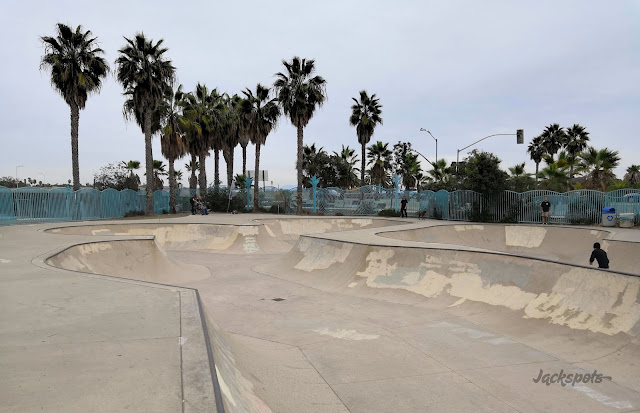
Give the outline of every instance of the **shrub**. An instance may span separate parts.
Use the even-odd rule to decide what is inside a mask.
[[[396,213],[395,209],[384,209],[378,212],[378,216],[385,217],[399,217],[402,215],[401,214],[398,210]]]
[[[234,195],[229,203],[229,191],[226,189],[222,189],[215,187],[208,190],[204,198],[205,205],[212,212],[224,212],[236,210],[240,212],[246,211],[246,193],[243,191]]]
[[[143,216],[145,215],[145,212],[143,211],[129,211],[131,212],[126,212],[124,215],[124,217],[128,217]]]

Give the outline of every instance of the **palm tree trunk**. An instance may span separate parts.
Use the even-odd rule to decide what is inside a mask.
[[[361,152],[361,156],[362,160],[361,165],[361,183],[360,185],[361,187],[365,185],[365,143],[362,143]]]
[[[230,148],[223,150],[223,155],[226,163],[227,173],[227,187],[231,187],[232,182],[233,178],[233,174],[234,152],[234,148]]]
[[[145,111],[144,129],[145,139],[145,151],[146,173],[146,206],[145,215],[153,215],[153,197],[154,179],[153,166],[152,143],[152,135],[151,131],[152,115],[151,109],[147,108]]]
[[[79,108],[77,104],[71,104],[71,138],[72,160],[72,168],[73,186],[73,190],[75,191],[80,189],[79,167],[78,144],[79,113]]]
[[[243,145],[242,148],[243,163],[243,167],[242,172],[243,170],[243,176],[247,177],[246,165],[247,155],[246,148],[247,150],[247,145]]]
[[[259,186],[257,182],[255,182],[253,192],[253,213],[259,213]],[[255,173],[254,177],[258,177],[260,162],[260,143],[256,144],[255,163]],[[251,188],[246,188],[247,192]]]
[[[205,165],[207,151],[203,150],[199,156],[199,177],[200,195],[204,197],[206,193],[207,187],[207,183]]]
[[[174,163],[174,159],[168,159],[169,167],[169,182],[170,204],[170,214],[176,214],[175,201],[175,184]]]
[[[196,165],[197,160],[196,158],[197,156],[195,152],[191,152],[191,176],[189,180],[190,189],[194,190],[197,188]]]
[[[536,179],[536,189],[539,189],[539,162],[536,162],[536,173],[535,171]]]
[[[214,149],[214,186],[218,186],[220,181],[219,178],[219,151]]]
[[[302,192],[303,170],[302,166],[303,156],[303,128],[300,124],[297,127],[297,179],[297,193],[296,197],[297,203],[297,214],[301,216],[303,212],[302,207]]]

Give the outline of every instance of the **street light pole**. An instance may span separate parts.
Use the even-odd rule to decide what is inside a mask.
[[[19,181],[18,180],[18,168],[23,167],[25,166],[23,165],[20,165],[16,166],[16,188],[18,188]]]
[[[487,136],[472,143],[463,148],[457,150],[456,169],[456,173],[458,172],[459,156],[460,152],[465,150],[474,145],[482,141],[491,137],[498,136],[517,136],[517,144],[523,144],[524,142],[524,134],[522,129],[518,129],[515,134],[495,134]]]
[[[435,162],[437,165],[438,159],[438,141],[431,133],[431,132],[423,128],[420,128],[420,131],[423,131],[428,133],[435,141],[436,146],[435,155]]]
[[[412,148],[409,149],[409,150],[416,153],[421,156],[430,164],[435,168],[435,164],[426,158],[426,157],[416,150]]]

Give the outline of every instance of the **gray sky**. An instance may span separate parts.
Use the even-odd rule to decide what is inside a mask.
[[[361,89],[377,94],[383,106],[384,125],[377,129],[372,139],[387,142],[408,141],[431,160],[434,154],[434,141],[419,128],[429,129],[439,140],[439,157],[455,161],[456,149],[491,134],[525,129],[525,144],[551,122],[569,126],[576,122],[588,128],[592,145],[620,150],[622,159],[619,177],[631,163],[640,163],[640,124],[638,120],[640,89],[640,1],[631,1],[401,1],[256,1],[250,2],[189,1],[4,1],[0,18],[0,34],[3,63],[0,67],[0,176],[15,176],[15,166],[22,164],[19,176],[64,183],[71,177],[69,108],[50,86],[48,74],[38,70],[43,49],[38,36],[55,34],[55,23],[80,24],[97,36],[111,67],[124,40],[139,31],[155,40],[163,38],[184,89],[193,90],[198,81],[232,94],[259,82],[271,86],[275,73],[283,69],[281,60],[297,56],[316,59],[317,72],[328,81],[328,100],[305,129],[305,144],[314,142],[329,151],[338,151],[342,144],[358,147],[354,128],[348,125],[351,101]],[[91,96],[80,116],[79,152],[82,184],[91,181],[94,172],[107,163],[133,159],[144,161],[144,137],[138,126],[122,119],[122,87],[109,75],[100,94]],[[283,117],[261,153],[261,169],[267,169],[275,185],[295,185],[296,129]],[[535,170],[524,145],[515,145],[515,137],[493,137],[477,146],[500,156],[504,168],[526,160],[529,172]],[[236,150],[235,172],[241,172],[241,147]],[[206,161],[210,183],[213,178],[213,156]],[[162,160],[157,137],[154,141],[154,158]],[[253,166],[253,149],[250,145],[248,165]],[[185,161],[176,163],[183,170]]]

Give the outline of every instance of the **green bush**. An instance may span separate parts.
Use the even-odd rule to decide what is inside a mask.
[[[378,216],[385,217],[399,217],[402,215],[401,214],[398,210],[396,213],[395,209],[384,209],[378,212]]]
[[[210,212],[224,212],[237,210],[238,212],[242,212],[246,211],[246,193],[243,191],[234,195],[229,203],[229,191],[226,189],[222,189],[215,187],[208,190],[204,198],[204,202]]]

